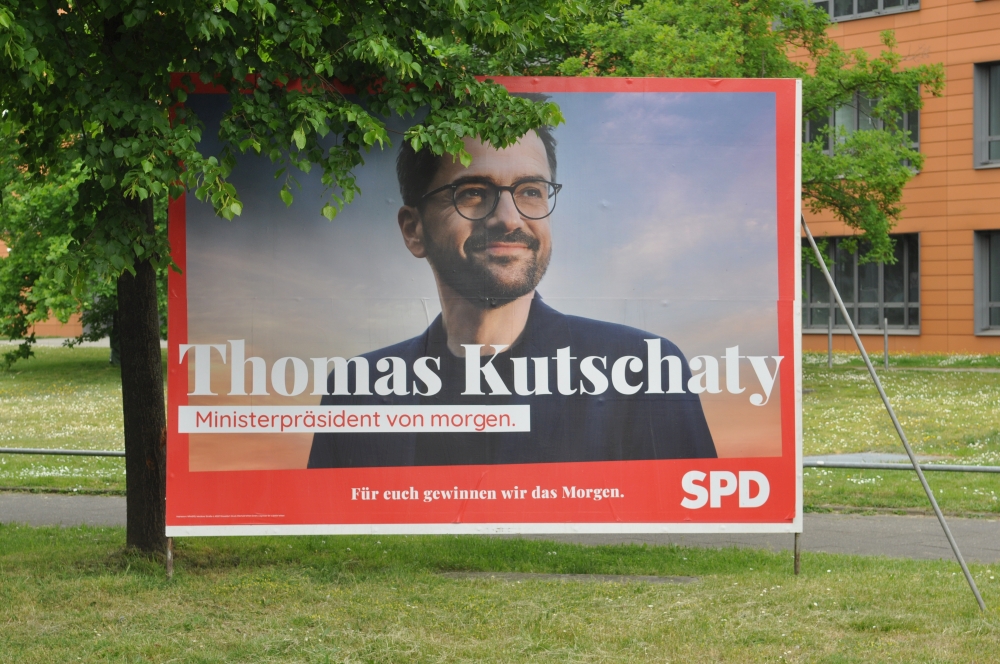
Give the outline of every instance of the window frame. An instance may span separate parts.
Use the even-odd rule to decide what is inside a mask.
[[[902,13],[916,11],[920,10],[920,0],[901,0],[900,7],[895,7],[885,8],[885,0],[877,0],[878,8],[871,11],[860,13],[857,10],[859,0],[851,0],[854,10],[852,13],[839,16],[835,16],[835,4],[836,0],[806,0],[814,4],[827,3],[827,14],[832,23],[863,19],[891,14]]]
[[[990,86],[990,72],[993,67],[1000,67],[1000,61],[977,63],[974,66],[973,110],[974,114],[974,143],[973,156],[975,169],[985,169],[1000,168],[1000,159],[989,159],[989,142],[994,141],[1000,142],[1000,134],[992,137],[989,133],[989,108]]]
[[[974,231],[974,334],[978,336],[1000,336],[1000,325],[990,325],[990,308],[1000,308],[1000,300],[990,301],[990,250],[991,238],[996,238],[997,249],[1000,253],[1000,230]]]
[[[862,96],[859,92],[855,92],[851,102],[845,105],[831,109],[827,116],[826,126],[836,128],[836,119],[838,111],[847,108],[851,108],[854,116],[854,128],[851,133],[858,131],[867,131],[867,129],[859,129],[861,122],[861,102]],[[920,109],[915,109],[901,114],[902,130],[910,132],[911,138],[916,137],[911,142],[911,149],[920,152]],[[813,136],[813,121],[809,118],[803,118],[803,142],[812,142]],[[835,136],[831,133],[827,138],[827,144],[823,151],[829,155],[834,149]],[[883,119],[871,118],[874,124],[874,129],[880,130],[886,128]],[[916,130],[912,131],[913,119],[916,123]],[[863,97],[870,102],[874,100]]]
[[[845,305],[859,334],[882,333],[886,309],[901,309],[903,314],[903,324],[888,324],[888,334],[903,336],[920,336],[923,317],[920,295],[920,258],[921,250],[920,233],[892,234],[897,243],[904,240],[902,261],[903,277],[903,300],[898,303],[885,303],[885,265],[878,262],[878,294],[876,302],[860,302],[859,255],[857,251],[852,254],[851,268],[854,293],[848,295],[841,293]],[[812,282],[814,278],[825,280],[820,271],[809,264],[804,264],[802,272],[802,308],[801,329],[803,334],[827,334],[829,322],[813,324],[812,310],[828,309],[826,321],[833,319],[833,334],[851,334],[847,324],[837,322],[841,315],[832,294],[827,295],[829,303],[811,302]],[[860,309],[874,309],[878,311],[878,325],[862,324],[860,320]],[[846,239],[846,235],[826,238],[829,242],[829,249],[834,252],[832,257],[836,259],[837,240]],[[912,292],[910,285],[910,268],[915,262],[916,292]],[[917,323],[910,323],[911,309],[917,309]],[[911,240],[917,256],[910,255]]]

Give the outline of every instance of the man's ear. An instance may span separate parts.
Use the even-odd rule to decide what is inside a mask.
[[[424,258],[427,254],[424,242],[424,233],[422,216],[417,208],[410,206],[402,206],[397,213],[397,221],[403,237],[405,245],[414,256],[418,258]]]

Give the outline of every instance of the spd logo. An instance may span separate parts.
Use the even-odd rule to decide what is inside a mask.
[[[731,471],[711,471],[708,475],[700,471],[694,470],[686,473],[682,479],[682,489],[687,495],[681,502],[682,506],[688,509],[700,509],[707,504],[712,508],[720,508],[724,497],[732,496],[738,492],[738,504],[740,508],[755,508],[764,505],[769,496],[769,482],[763,473],[756,471],[739,471],[738,476]],[[708,476],[708,485],[703,484]]]

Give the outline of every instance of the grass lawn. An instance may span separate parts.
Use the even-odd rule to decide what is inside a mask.
[[[979,565],[972,568],[990,611],[981,615],[955,563],[804,554],[801,577],[792,576],[790,555],[751,550],[716,550],[629,546],[582,547],[542,541],[472,537],[324,537],[179,540],[174,580],[166,581],[162,565],[123,551],[123,529],[0,527],[0,662],[259,662],[590,661],[753,662],[995,662],[1000,648],[1000,568]],[[695,583],[673,584],[474,580],[444,579],[439,573],[456,570],[696,576]]]
[[[35,347],[35,358],[17,362],[11,370],[0,372],[0,447],[15,447],[123,450],[120,370],[108,363],[108,349]],[[0,455],[0,486],[8,487],[72,489],[123,492],[125,483],[123,458],[19,455]]]
[[[941,457],[941,463],[1000,466],[1000,373],[969,371],[929,371],[900,369],[879,372],[880,379],[917,455]],[[825,354],[806,354],[803,364],[803,444],[805,456],[870,451],[904,453],[902,445],[859,355],[836,354],[834,369],[827,369]],[[928,502],[913,472],[830,469],[805,469],[803,486],[806,509],[817,510],[842,507],[896,509],[914,509],[930,513]],[[943,509],[951,513],[1000,515],[1000,475],[935,472],[926,475]],[[891,367],[930,368],[1000,368],[1000,356],[904,356],[893,358]]]
[[[108,365],[106,348],[37,348],[37,357],[0,374],[0,447],[57,447],[122,450],[119,371]],[[1000,356],[892,356],[892,366],[902,369],[880,373],[883,383],[917,452],[959,464],[1000,465],[1000,372],[905,370],[924,368],[1000,368]],[[826,355],[810,353],[804,357],[804,454],[809,455],[867,451],[902,452],[902,447],[858,355],[836,353],[834,369],[826,369]],[[807,469],[803,480],[806,510],[849,509],[930,510],[920,486],[912,472],[870,471]],[[0,455],[0,487],[124,492],[124,461],[119,458],[56,457]],[[953,514],[1000,515],[1000,476],[987,474],[928,473],[943,508]]]

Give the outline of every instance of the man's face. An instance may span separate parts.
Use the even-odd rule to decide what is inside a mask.
[[[418,223],[413,227],[414,243],[407,237],[407,244],[415,255],[427,257],[439,279],[464,298],[481,306],[501,306],[533,291],[546,271],[551,255],[550,217],[534,221],[525,217],[518,211],[510,192],[501,192],[495,210],[483,220],[472,221],[460,215],[454,206],[451,190],[447,189],[426,199],[421,210],[410,208]],[[488,182],[501,186],[511,186],[529,180],[552,181],[544,145],[534,132],[530,132],[517,143],[500,151],[475,139],[465,139],[466,148],[472,156],[472,164],[467,168],[447,157],[442,160],[438,172],[427,191],[453,183]],[[402,209],[399,221],[403,227]]]

